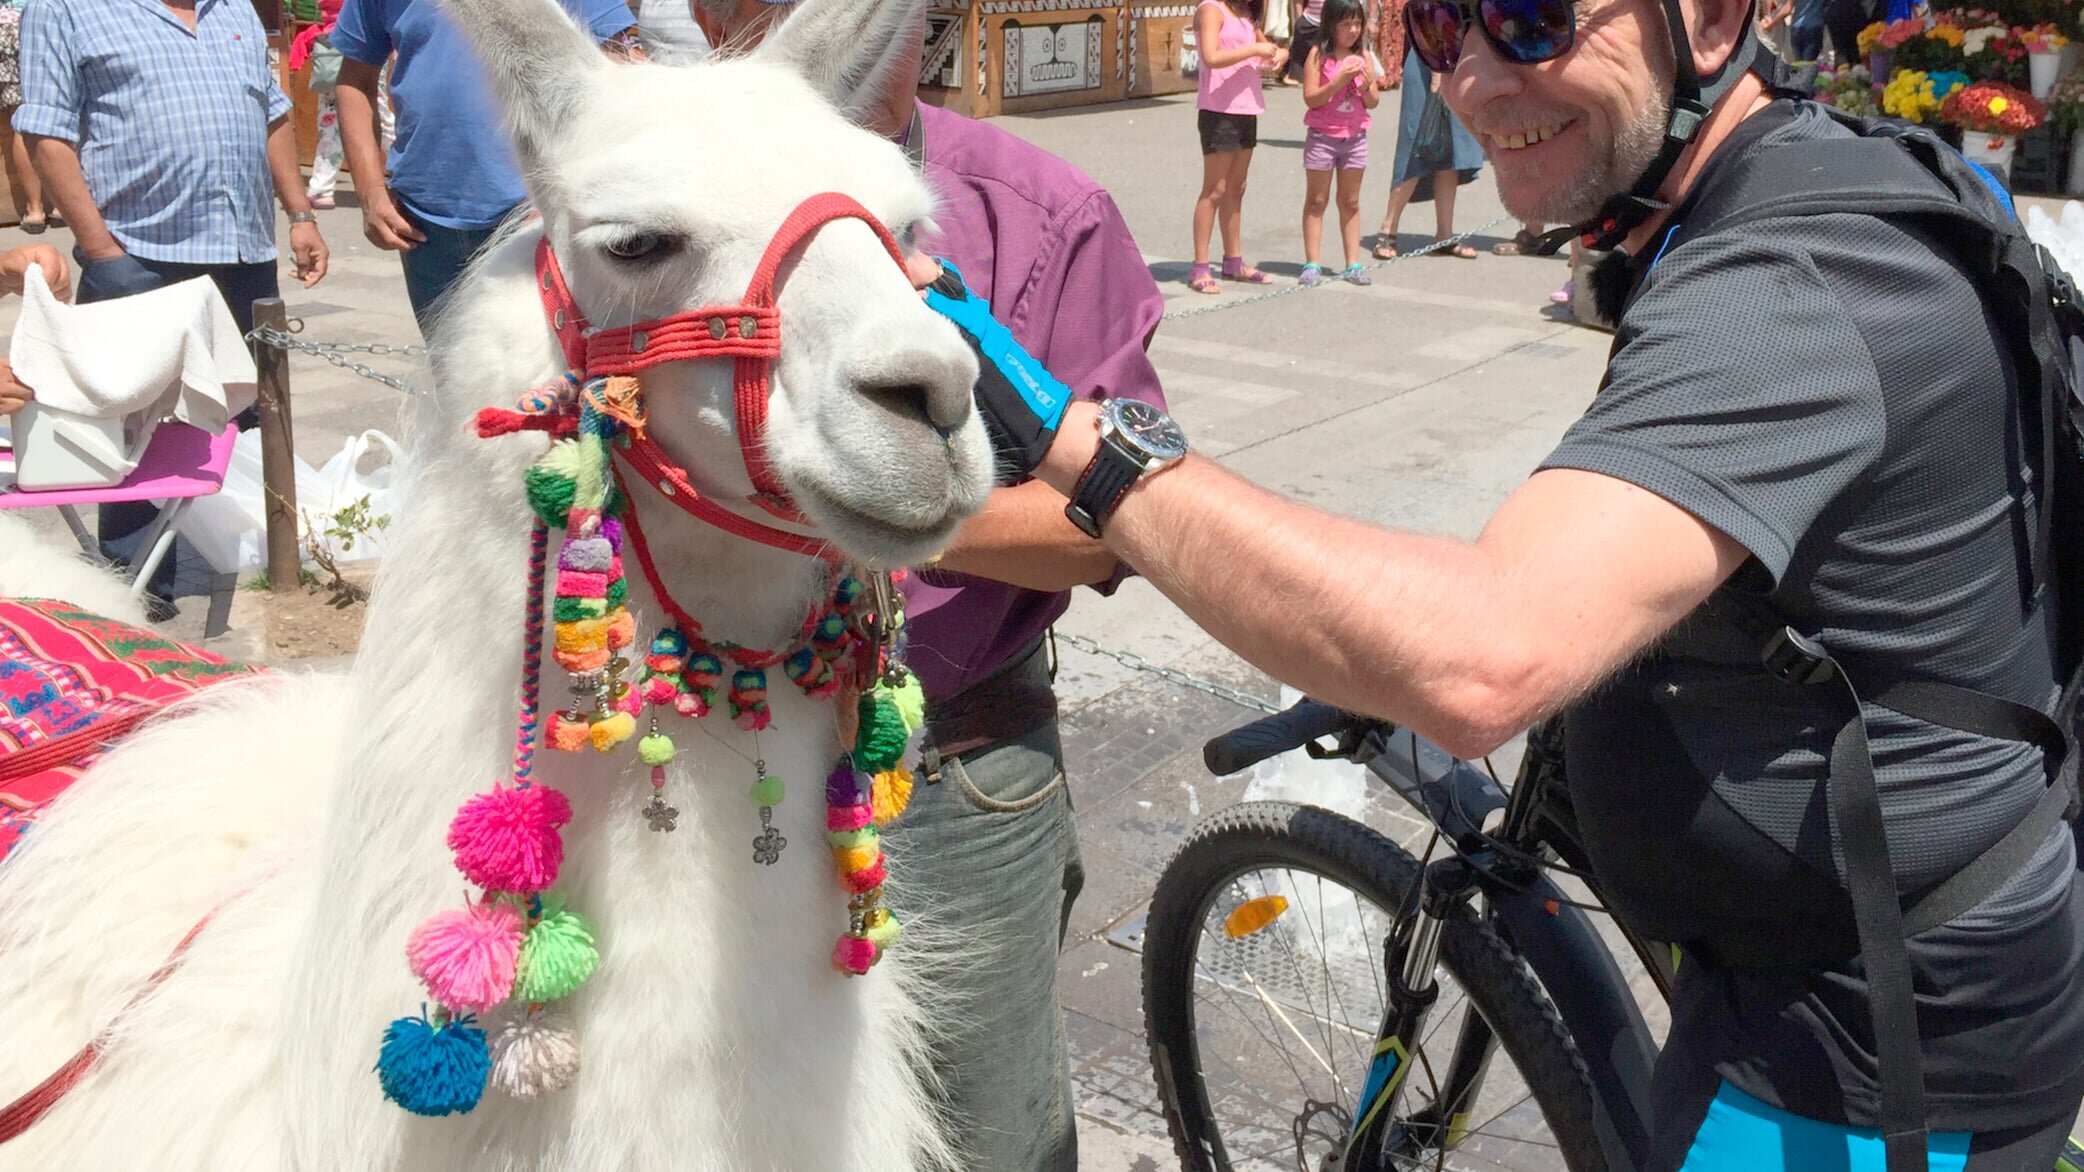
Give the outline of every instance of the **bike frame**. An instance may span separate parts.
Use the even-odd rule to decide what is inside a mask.
[[[1426,867],[1423,887],[1405,924],[1384,946],[1390,996],[1376,1050],[1378,1068],[1397,1056],[1413,1054],[1435,993],[1432,981],[1441,924],[1480,890],[1485,898],[1481,914],[1526,960],[1547,991],[1584,1060],[1595,1094],[1596,1121],[1608,1170],[1628,1172],[1645,1166],[1648,1155],[1651,1079],[1659,1047],[1608,944],[1587,912],[1528,858],[1557,858],[1583,871],[1584,859],[1568,798],[1552,755],[1533,740],[1511,795],[1486,771],[1452,757],[1410,731],[1375,725],[1331,754],[1312,746],[1312,755],[1344,755],[1363,765],[1435,826],[1454,852]],[[1486,1023],[1473,1011],[1466,1016],[1439,1090],[1438,1103],[1471,1103],[1498,1042]],[[1368,1085],[1383,1102],[1362,1099],[1345,1167],[1388,1169],[1386,1124],[1405,1080],[1371,1074]],[[1640,939],[1623,928],[1622,933],[1668,999],[1675,962],[1669,949]],[[1453,1147],[1463,1118],[1420,1121],[1442,1129],[1428,1146]]]

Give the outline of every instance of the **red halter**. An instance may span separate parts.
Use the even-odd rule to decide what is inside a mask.
[[[808,197],[789,214],[770,241],[740,304],[705,306],[634,325],[594,331],[576,306],[546,234],[537,247],[538,286],[549,322],[556,333],[570,370],[583,379],[631,374],[662,363],[724,357],[735,359],[734,396],[738,436],[744,465],[755,491],[752,502],[783,521],[803,521],[774,472],[764,449],[771,365],[780,352],[780,319],[776,306],[777,274],[781,264],[819,228],[837,219],[852,218],[867,224],[901,270],[904,256],[884,225],[851,197],[829,192]],[[622,454],[643,479],[685,512],[735,535],[815,557],[827,552],[824,540],[775,529],[729,511],[698,493],[685,474],[648,435],[637,434]]]

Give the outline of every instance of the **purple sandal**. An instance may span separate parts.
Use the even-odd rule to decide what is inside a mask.
[[[1225,257],[1222,264],[1221,277],[1226,280],[1255,284],[1267,284],[1271,282],[1271,276],[1246,264],[1241,257]]]

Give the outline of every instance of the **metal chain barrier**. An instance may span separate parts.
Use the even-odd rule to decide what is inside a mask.
[[[1328,272],[1324,283],[1314,287],[1295,284],[1232,300],[1220,300],[1210,304],[1166,312],[1161,320],[1170,321],[1199,317],[1298,293],[1323,291],[1340,282],[1336,276]],[[1463,233],[1437,240],[1422,248],[1364,266],[1366,271],[1374,271],[1460,245],[1468,240],[1512,219],[1509,215],[1500,217]]]
[[[287,332],[267,325],[258,327],[246,334],[246,340],[266,345],[278,350],[300,352],[322,358],[333,365],[365,379],[385,385],[406,394],[419,394],[418,390],[401,379],[384,373],[345,357],[350,354],[368,354],[374,356],[412,357],[426,355],[426,347],[419,345],[398,346],[382,343],[344,343],[307,341],[295,336],[304,327],[301,319],[291,318]]]
[[[1228,686],[1166,666],[1154,663],[1134,653],[1109,649],[1083,636],[1053,630],[1053,638],[1059,644],[1114,661],[1137,672],[1153,675],[1176,685],[1207,694],[1244,708],[1267,714],[1277,713],[1284,710],[1261,698]]]

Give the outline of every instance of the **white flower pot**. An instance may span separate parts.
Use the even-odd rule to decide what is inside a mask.
[[[1970,160],[1981,164],[2008,179],[2010,166],[2017,147],[2016,136],[1998,136],[1972,130],[1963,130],[1962,135],[1962,153]]]
[[[2065,54],[2060,50],[2051,52],[2033,52],[2028,54],[2030,85],[2030,91],[2036,99],[2045,99],[2064,72]]]
[[[2070,159],[2065,192],[2071,195],[2084,195],[2084,129],[2078,129],[2072,135]]]

